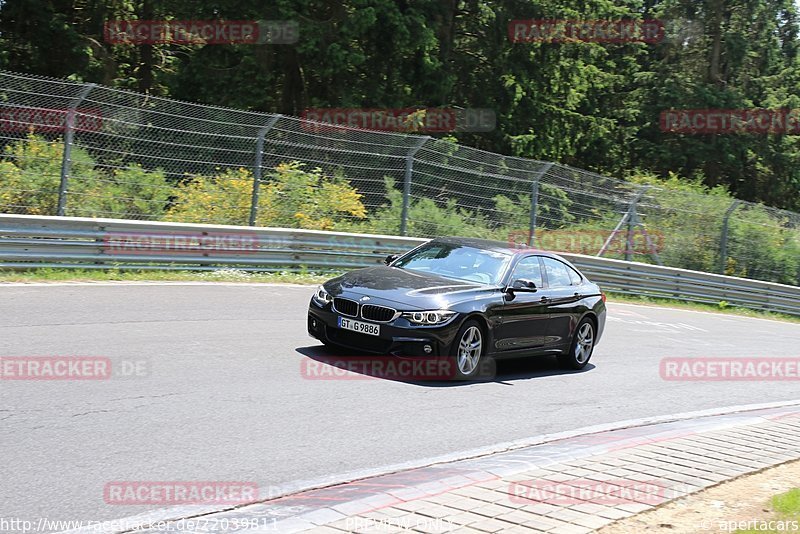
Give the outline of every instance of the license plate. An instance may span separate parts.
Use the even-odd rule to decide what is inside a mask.
[[[339,316],[338,319],[338,325],[340,328],[349,330],[360,333],[376,336],[380,336],[380,325],[369,323],[349,319]]]

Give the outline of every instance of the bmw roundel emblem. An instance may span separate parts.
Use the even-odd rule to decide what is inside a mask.
[[[363,301],[367,301],[371,299],[370,298],[369,296],[364,296],[360,299],[363,303]]]

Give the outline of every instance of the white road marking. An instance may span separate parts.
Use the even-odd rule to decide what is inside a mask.
[[[651,326],[659,328],[707,332],[705,329],[695,326],[680,322],[673,322],[653,321],[623,318],[612,316],[608,316],[606,320],[609,322],[619,322],[627,324],[636,325]]]
[[[793,323],[774,319],[758,317],[743,316],[731,314],[695,310],[666,306],[661,306],[637,304],[614,302],[610,302],[608,306],[610,314],[616,306],[622,306],[633,307],[645,310],[648,309],[657,309],[708,315],[712,316],[720,320],[754,320],[767,321],[784,325],[797,325],[800,329],[800,323]]]

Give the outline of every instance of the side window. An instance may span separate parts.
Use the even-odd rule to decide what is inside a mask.
[[[517,264],[512,275],[511,282],[518,279],[526,279],[531,280],[535,283],[537,287],[542,287],[543,283],[542,274],[538,256],[529,256],[520,260]]]
[[[568,266],[567,267],[568,271],[571,281],[571,285],[576,286],[581,285],[583,281],[582,276],[576,271]]]
[[[571,286],[572,282],[569,271],[569,267],[563,263],[552,258],[542,257],[547,277],[549,288],[558,288]]]

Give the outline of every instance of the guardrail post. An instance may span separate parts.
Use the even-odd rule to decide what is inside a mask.
[[[417,143],[410,148],[406,156],[404,180],[403,185],[403,196],[401,216],[400,233],[403,237],[407,235],[407,229],[408,213],[410,198],[413,164],[414,157],[417,153],[431,137],[429,136],[423,136],[419,138]]]
[[[249,226],[255,226],[258,213],[258,208],[260,184],[262,176],[262,169],[263,149],[265,136],[282,116],[278,114],[271,117],[265,126],[260,129],[257,136],[256,144],[254,170],[254,174],[249,221]]]
[[[75,115],[78,107],[96,85],[93,83],[85,84],[75,99],[71,103],[66,115],[65,125],[64,146],[58,196],[57,213],[58,216],[64,216],[65,212],[69,180],[71,168],[71,150],[74,138],[75,120]]]
[[[536,175],[532,182],[531,199],[528,245],[532,247],[535,245],[535,233],[537,222],[537,215],[539,192],[539,185],[540,181],[555,163],[549,162],[542,167],[542,168]]]
[[[734,200],[725,212],[721,234],[720,243],[720,256],[719,273],[724,275],[727,264],[727,248],[729,228],[729,220],[732,214],[741,203],[741,200]]]

